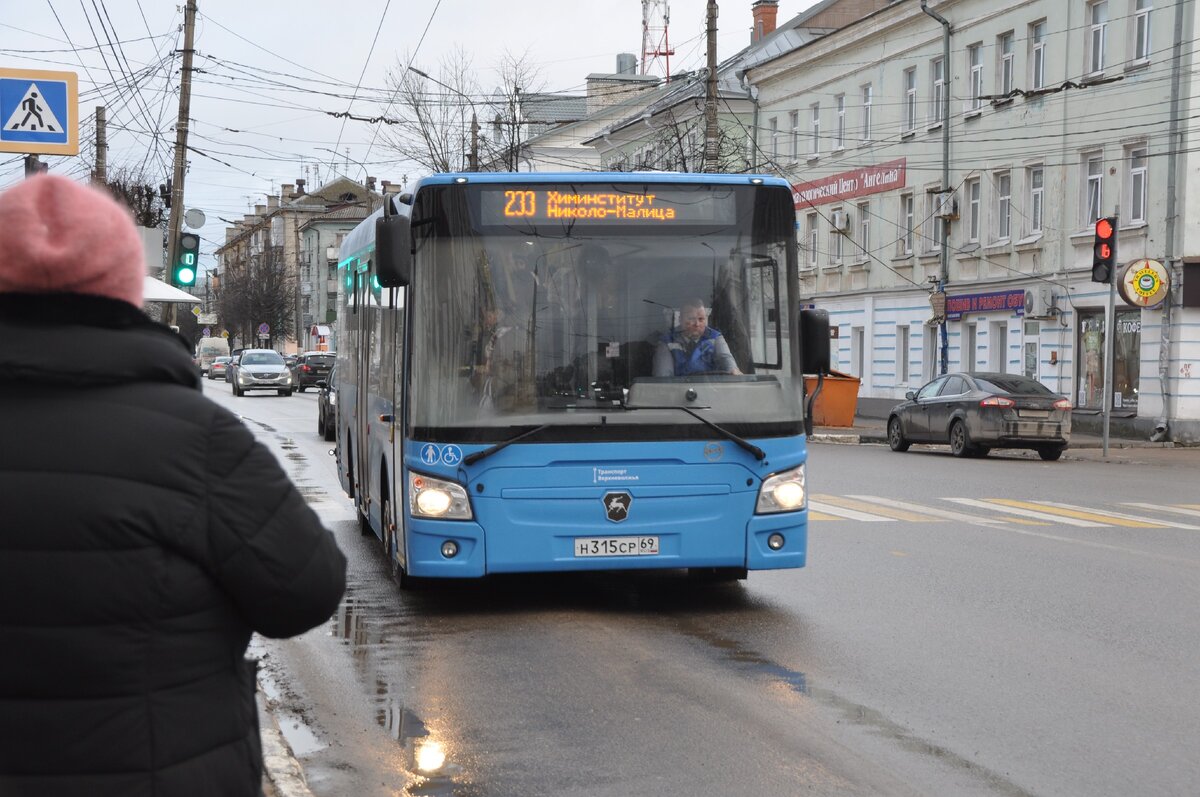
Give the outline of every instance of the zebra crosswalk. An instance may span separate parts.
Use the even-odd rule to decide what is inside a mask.
[[[955,522],[981,526],[1069,526],[1079,528],[1118,527],[1140,529],[1173,529],[1200,531],[1200,504],[1155,504],[1143,502],[1123,502],[1106,505],[1080,505],[1057,501],[1015,499],[994,497],[976,498],[947,496],[919,502],[864,494],[833,495],[829,494],[813,494],[809,501],[809,520],[817,523],[843,521],[879,523],[896,522],[938,523]]]

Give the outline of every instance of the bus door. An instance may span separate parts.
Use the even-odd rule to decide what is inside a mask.
[[[358,483],[356,493],[359,497],[359,509],[365,517],[370,517],[372,494],[369,464],[370,437],[370,417],[372,409],[372,398],[370,391],[371,346],[373,323],[369,303],[369,271],[360,264],[355,275],[355,309],[358,315],[357,322],[358,336],[352,354],[356,359],[355,373],[358,411],[355,421],[354,435],[356,442],[353,453],[355,471]]]

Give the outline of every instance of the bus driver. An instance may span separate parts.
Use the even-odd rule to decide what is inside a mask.
[[[738,375],[742,373],[739,369],[721,332],[707,325],[707,312],[701,299],[689,299],[680,307],[680,324],[662,337],[655,350],[652,373],[656,377],[685,376],[702,373],[718,373]]]

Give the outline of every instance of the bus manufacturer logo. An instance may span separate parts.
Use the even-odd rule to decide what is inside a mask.
[[[613,522],[621,522],[627,519],[629,510],[632,503],[632,497],[629,493],[623,492],[611,492],[605,494],[602,500],[604,505],[607,518]]]

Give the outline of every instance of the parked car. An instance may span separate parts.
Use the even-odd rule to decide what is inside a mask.
[[[318,395],[317,406],[318,410],[318,433],[327,441],[335,441],[337,428],[337,399],[336,376],[336,364],[327,376],[317,381]]]
[[[281,354],[271,349],[246,349],[228,368],[231,373],[230,379],[234,396],[243,396],[247,391],[258,390],[274,390],[283,396],[290,396],[294,389],[295,379]]]
[[[297,380],[297,390],[303,392],[307,387],[316,386],[318,381],[326,379],[329,375],[336,359],[336,355],[332,352],[322,351],[310,351],[299,355],[295,369]]]
[[[234,359],[230,356],[219,356],[213,360],[208,370],[207,377],[210,380],[215,380],[218,376],[225,377],[228,370],[228,364]]]
[[[887,427],[889,445],[893,451],[906,451],[912,443],[948,443],[953,454],[959,457],[984,456],[993,448],[1024,448],[1036,450],[1043,460],[1058,460],[1069,444],[1072,403],[1036,380],[1021,375],[979,372],[940,375],[919,390],[907,392],[907,400],[890,411]]]

